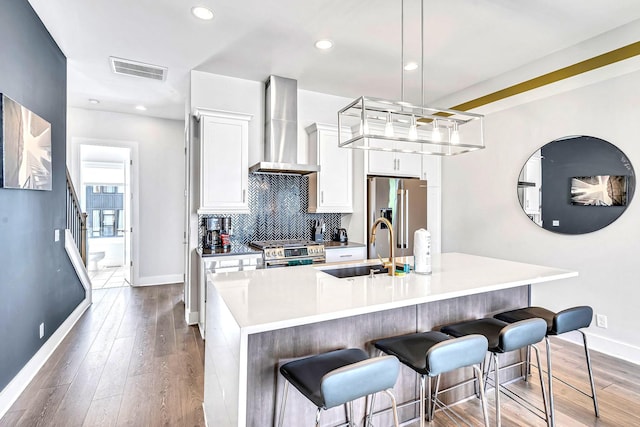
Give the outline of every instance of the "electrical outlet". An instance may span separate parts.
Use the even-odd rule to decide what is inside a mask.
[[[40,338],[41,340],[44,336],[45,332],[45,326],[44,322],[40,324],[39,331]]]
[[[608,326],[608,320],[606,315],[601,314],[597,314],[596,317],[596,323],[597,327],[603,328],[607,328]]]
[[[59,229],[55,229],[54,232],[54,242],[58,242],[60,239],[60,231]]]
[[[560,225],[560,221],[558,220],[553,220],[552,222],[552,226],[555,227],[559,227]]]

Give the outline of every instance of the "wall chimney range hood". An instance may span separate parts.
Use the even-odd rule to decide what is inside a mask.
[[[270,76],[265,84],[265,127],[264,160],[248,168],[250,173],[302,175],[319,172],[319,165],[297,164],[297,80],[276,76]]]

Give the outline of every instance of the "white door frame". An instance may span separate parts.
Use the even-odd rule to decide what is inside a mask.
[[[130,149],[130,157],[132,165],[130,167],[130,177],[131,191],[129,209],[130,207],[131,229],[133,230],[130,234],[131,246],[129,250],[131,260],[130,273],[131,286],[136,286],[139,282],[139,269],[137,263],[139,259],[139,202],[138,151],[138,141],[114,140],[79,137],[72,137],[71,141],[72,147],[71,166],[70,173],[75,187],[78,188],[81,183],[81,154],[80,145],[87,145],[124,148]]]

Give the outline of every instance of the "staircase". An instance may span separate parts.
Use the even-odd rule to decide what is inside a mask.
[[[87,214],[82,212],[79,201],[72,182],[68,169],[66,169],[66,227],[69,231],[77,248],[85,268],[87,265]]]

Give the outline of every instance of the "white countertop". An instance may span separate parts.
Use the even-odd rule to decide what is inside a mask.
[[[413,272],[403,277],[392,277],[381,273],[372,278],[365,276],[339,279],[325,273],[320,269],[336,268],[337,264],[325,264],[321,266],[304,266],[268,269],[243,272],[208,274],[208,286],[214,286],[235,319],[243,334],[251,334],[401,307],[520,286],[578,276],[577,272],[555,268],[458,253],[446,253],[432,255],[432,275],[420,275]],[[369,260],[365,263],[376,264],[378,260]]]

